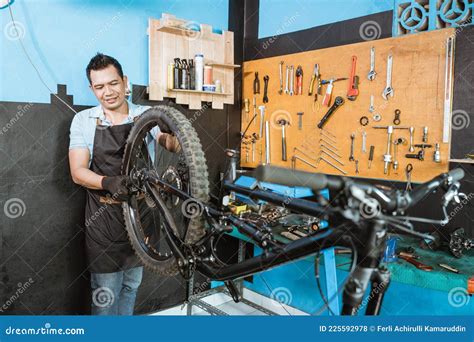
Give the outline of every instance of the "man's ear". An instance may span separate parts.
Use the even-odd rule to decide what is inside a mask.
[[[130,96],[131,94],[131,87],[128,81],[128,77],[126,76],[124,76],[123,79],[125,86],[125,96]]]

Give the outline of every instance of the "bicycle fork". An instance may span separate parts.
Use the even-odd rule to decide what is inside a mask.
[[[364,241],[357,248],[361,263],[357,265],[353,273],[345,286],[343,296],[343,307],[341,313],[343,315],[356,315],[358,311],[365,307],[365,315],[379,315],[384,295],[390,284],[390,273],[388,269],[380,264],[385,251],[386,230],[384,221],[377,221],[369,223],[373,226],[369,228],[367,235],[360,237],[360,241]],[[370,291],[367,297],[365,298],[366,291],[370,284]]]
[[[390,273],[388,269],[383,266],[376,268],[368,268],[357,266],[352,277],[349,280],[344,290],[343,297],[343,302],[342,315],[356,315],[359,310],[366,308],[365,313],[367,315],[379,315],[385,293],[389,286],[390,282]],[[364,300],[364,296],[369,285],[370,280],[370,291],[368,297]]]

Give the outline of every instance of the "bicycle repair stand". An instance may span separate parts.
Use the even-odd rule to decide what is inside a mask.
[[[222,285],[212,288],[209,290],[194,294],[194,274],[187,282],[186,300],[182,305],[187,305],[186,310],[186,315],[191,317],[193,305],[212,315],[223,316],[229,315],[229,314],[208,303],[203,300],[206,297],[219,293],[224,294],[232,298],[235,302],[239,302],[251,307],[267,315],[272,316],[278,315],[276,313],[262,306],[256,304],[242,297],[243,289],[243,278],[232,282],[226,282]],[[245,255],[245,241],[239,238],[238,257],[238,262],[243,262]],[[208,285],[210,285],[210,283],[207,279]]]
[[[228,314],[202,300],[205,297],[218,293],[223,293],[233,298],[235,302],[239,301],[260,311],[269,315],[278,315],[275,313],[242,297],[243,289],[243,279],[232,282],[213,288],[209,290],[194,294],[194,274],[193,277],[187,281],[187,289],[185,305],[187,304],[187,315],[192,315],[192,307],[196,306],[212,315],[228,315]],[[326,296],[329,300],[329,312],[339,316],[340,310],[339,299],[337,291],[338,287],[337,281],[335,251],[334,247],[323,250],[326,287]],[[255,179],[247,176],[241,176],[235,182],[236,185],[253,189],[257,186],[268,191],[272,191],[289,197],[298,198],[313,196],[313,192],[309,188],[297,187],[290,187],[264,182],[259,182]],[[243,262],[245,255],[245,243],[250,241],[238,232],[235,234],[230,234],[239,239],[238,256],[238,262]],[[252,201],[250,198],[237,194],[235,196],[244,202]],[[329,191],[322,191],[321,194],[328,199],[329,195]],[[327,228],[328,224],[324,222],[323,228]]]

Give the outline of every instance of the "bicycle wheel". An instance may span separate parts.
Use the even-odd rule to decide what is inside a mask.
[[[129,175],[136,171],[145,169],[153,172],[163,180],[177,188],[188,193],[194,198],[204,202],[208,201],[209,192],[208,171],[201,144],[196,132],[187,118],[175,108],[163,105],[154,107],[143,113],[134,125],[127,140],[122,165],[122,174]],[[146,267],[160,274],[169,276],[176,275],[179,271],[176,259],[170,249],[165,237],[164,225],[165,219],[161,213],[159,206],[143,188],[127,202],[123,203],[125,226],[133,248]],[[161,198],[174,219],[177,229],[174,233],[189,244],[197,241],[205,234],[204,227],[204,221],[201,216],[202,211],[195,207],[196,202],[187,203],[179,198],[168,194],[156,187],[152,186],[154,193]],[[157,132],[156,126],[162,132],[171,134],[177,138],[180,147],[179,151],[172,152],[159,145],[154,138]]]

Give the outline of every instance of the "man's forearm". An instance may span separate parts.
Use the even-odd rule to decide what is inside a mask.
[[[75,171],[73,177],[75,183],[90,189],[98,190],[102,189],[102,180],[104,176],[99,175],[92,171],[86,168],[80,168],[76,170]]]

